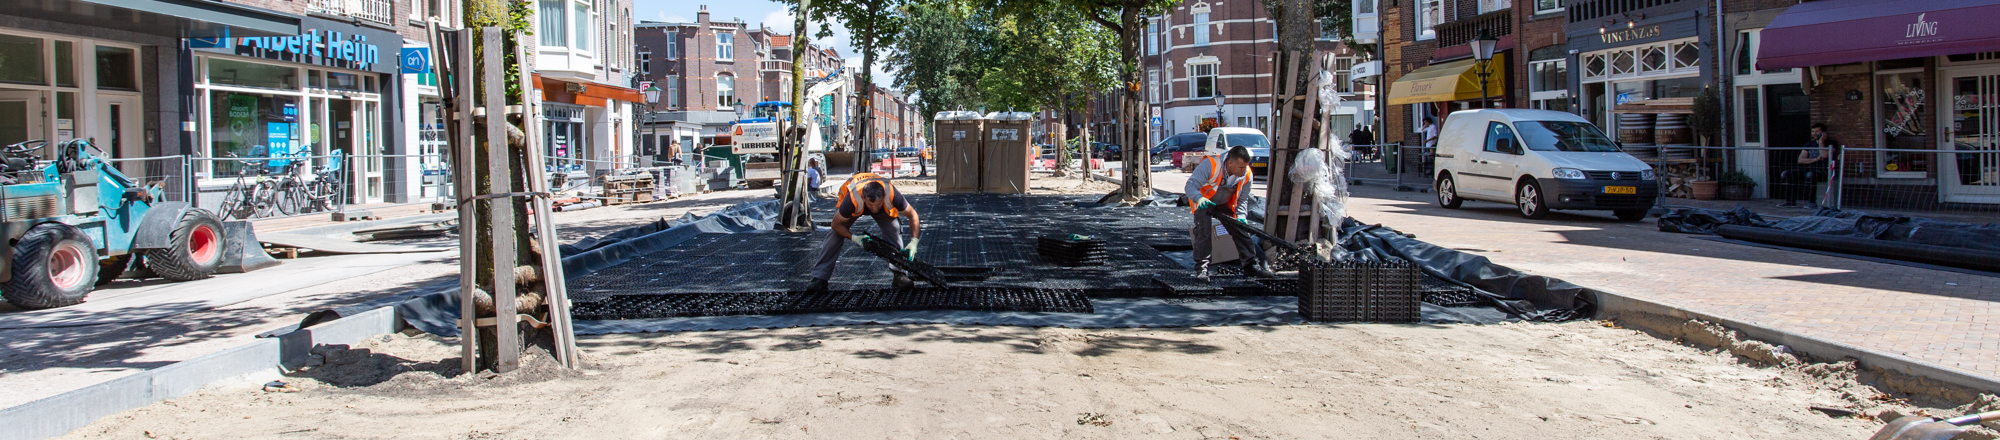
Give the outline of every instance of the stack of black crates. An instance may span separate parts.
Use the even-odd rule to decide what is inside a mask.
[[[1104,265],[1108,257],[1104,240],[1072,235],[1055,237],[1047,236],[1038,238],[1037,251],[1041,256],[1057,265],[1066,266]]]
[[[1309,322],[1328,322],[1416,323],[1421,321],[1422,271],[1408,261],[1394,260],[1387,262],[1368,262],[1340,261],[1329,263],[1304,263],[1298,284],[1299,312]]]

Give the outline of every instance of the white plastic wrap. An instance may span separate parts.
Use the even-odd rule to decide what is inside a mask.
[[[1304,150],[1295,158],[1287,177],[1293,182],[1306,186],[1316,202],[1320,215],[1337,225],[1345,216],[1345,203],[1348,195],[1346,181],[1344,174],[1344,161],[1329,161],[1325,152],[1320,149],[1314,148]],[[1345,155],[1337,152],[1336,157]]]
[[[985,119],[991,120],[1012,121],[1026,121],[1032,119],[1034,113],[1022,112],[994,112],[986,114]]]
[[[981,114],[977,112],[967,111],[943,111],[938,112],[934,120],[976,120],[981,118]]]

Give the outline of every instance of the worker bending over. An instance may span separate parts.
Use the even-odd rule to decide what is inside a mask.
[[[1193,218],[1194,227],[1191,233],[1197,277],[1207,277],[1212,252],[1211,235],[1214,225],[1210,216],[1211,211],[1242,220],[1248,208],[1252,181],[1250,170],[1251,157],[1247,148],[1239,145],[1230,148],[1220,163],[1212,155],[1199,162],[1185,188]],[[1232,224],[1224,224],[1238,251],[1245,275],[1267,278],[1275,276],[1263,261],[1261,249],[1253,236]]]
[[[881,231],[881,239],[888,240],[891,245],[903,249],[906,258],[914,260],[920,235],[919,215],[887,178],[871,173],[857,173],[840,187],[830,234],[821,248],[819,257],[811,273],[812,280],[807,290],[817,292],[827,290],[827,284],[834,270],[844,241],[851,241],[858,245],[866,245],[867,236],[853,233],[849,229],[860,216],[871,216]],[[898,267],[891,265],[890,269],[895,273],[894,286],[898,288],[914,288],[914,282]],[[910,238],[907,244],[903,244],[896,221],[906,218],[910,228]]]

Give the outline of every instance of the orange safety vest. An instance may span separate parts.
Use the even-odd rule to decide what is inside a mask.
[[[1211,181],[1203,185],[1200,189],[1203,198],[1214,200],[1215,195],[1224,183],[1227,176],[1227,171],[1213,154],[1205,157],[1211,170]],[[1235,214],[1239,191],[1230,191],[1226,201],[1216,201],[1218,205],[1226,207],[1228,213]],[[1246,174],[1238,185],[1248,184],[1254,170],[1246,170]],[[1190,213],[1199,214],[1198,205],[1190,204]]]
[[[877,181],[881,182],[885,189],[885,201],[892,201],[896,199],[897,195],[896,189],[889,180],[877,174],[864,172],[855,174],[841,187],[836,204],[836,211],[840,205],[849,203],[853,196],[851,194],[861,192],[867,183]],[[891,202],[887,207],[887,215],[891,218],[899,218],[899,212]],[[853,202],[857,209],[857,215],[866,214],[864,206],[857,202]]]

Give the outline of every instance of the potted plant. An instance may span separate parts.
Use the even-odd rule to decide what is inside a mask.
[[[1725,200],[1748,200],[1757,184],[1749,175],[1739,170],[1732,170],[1727,173],[1723,174],[1719,180],[1720,184],[1719,197]]]
[[[1690,195],[1693,199],[1700,200],[1713,200],[1717,198],[1719,186],[1719,182],[1699,177],[1689,182],[1690,191]]]

